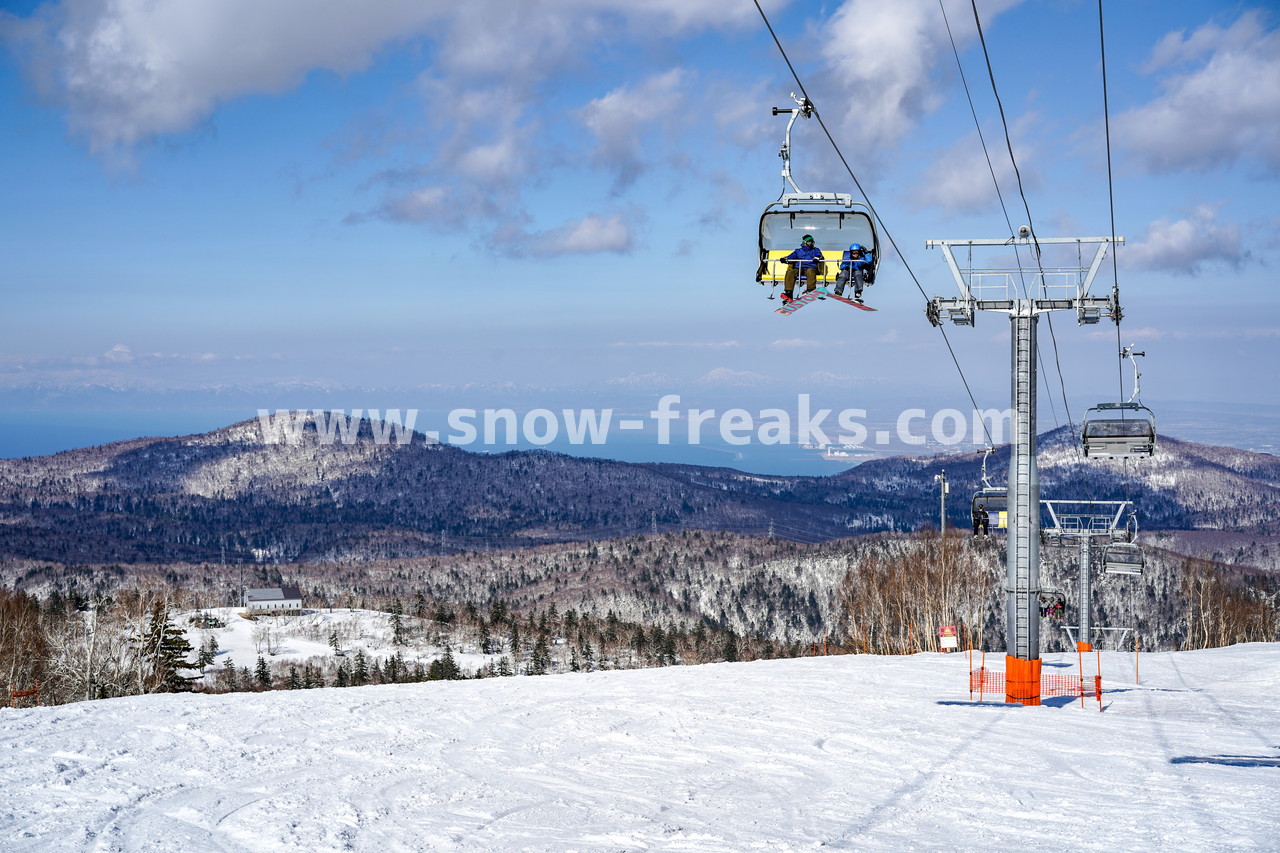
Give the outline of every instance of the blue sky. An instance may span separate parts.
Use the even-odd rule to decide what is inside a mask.
[[[58,3],[5,3],[0,23],[0,275],[7,303],[0,329],[0,453],[41,452],[105,437],[214,428],[265,407],[390,405],[435,410],[458,405],[649,405],[665,393],[747,407],[782,404],[802,392],[888,412],[905,406],[970,408],[957,372],[901,259],[886,254],[868,314],[827,302],[784,318],[753,280],[758,213],[780,190],[778,149],[786,121],[769,115],[796,88],[751,0],[475,0],[465,4],[429,2],[68,0]],[[1272,373],[1280,351],[1280,311],[1274,283],[1280,221],[1274,201],[1280,169],[1280,15],[1272,4],[1130,0],[1105,4],[1109,95],[1121,290],[1127,313],[1121,336],[1145,349],[1144,402],[1280,405]],[[926,239],[1008,236],[937,1],[770,2],[763,5],[824,119],[926,292],[952,295],[955,284]],[[1096,2],[991,0],[977,3],[1030,212],[1042,237],[1110,233]],[[1071,416],[1118,393],[1113,327],[1078,327],[1064,314],[1053,322]],[[1013,227],[1025,220],[969,3],[946,0],[947,14]],[[1007,406],[1007,321],[986,314],[974,329],[947,329],[980,406]],[[800,188],[855,192],[815,121],[797,124],[794,169]],[[1042,403],[1041,427],[1067,419]],[[1217,428],[1227,416],[1206,405],[1202,419]]]

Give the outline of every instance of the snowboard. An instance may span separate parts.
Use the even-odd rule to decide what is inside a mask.
[[[817,287],[812,291],[804,292],[779,308],[775,309],[775,313],[790,315],[804,306],[821,298],[830,298],[861,309],[867,311],[874,311],[879,310],[832,292],[823,287]]]
[[[868,306],[853,299],[850,299],[842,295],[838,295],[833,292],[828,292],[828,296],[833,299],[860,309],[866,311],[877,311],[878,309]]]

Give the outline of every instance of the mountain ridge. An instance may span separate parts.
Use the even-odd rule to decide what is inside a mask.
[[[470,548],[513,547],[695,528],[727,530],[814,542],[873,532],[914,530],[937,522],[938,494],[934,476],[945,469],[953,488],[948,522],[967,527],[967,495],[981,485],[982,452],[879,458],[827,477],[749,474],[729,468],[663,463],[629,463],[532,450],[485,454],[427,441],[416,433],[407,444],[377,443],[373,423],[362,421],[353,443],[327,443],[310,423],[296,444],[266,444],[256,419],[204,433],[168,438],[138,438],[41,457],[0,461],[0,556],[68,562],[149,562],[214,560],[230,549],[234,557],[293,561],[423,556]],[[1155,458],[1133,462],[1084,460],[1072,450],[1074,436],[1065,427],[1039,436],[1042,498],[1133,499],[1145,530],[1212,530],[1270,538],[1280,533],[1272,508],[1280,503],[1280,456],[1162,438]],[[991,453],[986,478],[999,486],[1007,473],[1008,445]]]

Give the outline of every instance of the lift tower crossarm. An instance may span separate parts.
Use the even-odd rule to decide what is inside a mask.
[[[983,300],[974,295],[973,274],[994,274],[993,270],[960,267],[953,254],[953,247],[973,247],[1032,246],[1031,238],[1013,238],[1005,239],[976,238],[972,239],[926,240],[926,248],[940,248],[959,288],[962,300],[1006,304],[974,305],[979,310],[1012,310],[1009,300]],[[1044,276],[1055,275],[1076,280],[1075,293],[1062,292],[1061,298],[1086,298],[1112,242],[1123,245],[1125,237],[1085,237],[1081,238],[1038,238],[1034,245],[1071,245],[1098,244],[1089,267],[1050,267],[1037,265],[1035,272],[1042,278],[1042,288],[1047,290],[1049,285],[1043,281]],[[1037,310],[1054,310],[1068,306],[1053,304]],[[1101,307],[1106,307],[1106,300],[1100,300]],[[1054,299],[1053,303],[1059,303],[1062,299]],[[1056,285],[1061,290],[1065,285]],[[1096,305],[1080,307],[1100,307]]]

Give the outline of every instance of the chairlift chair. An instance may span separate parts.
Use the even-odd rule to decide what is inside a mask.
[[[1120,350],[1120,358],[1128,358],[1134,366],[1134,391],[1127,402],[1101,403],[1085,412],[1081,433],[1083,449],[1086,458],[1096,458],[1153,457],[1156,444],[1156,429],[1154,412],[1139,403],[1140,377],[1135,356],[1145,356],[1131,345]]]
[[[785,182],[781,196],[765,207],[759,222],[757,281],[775,286],[785,279],[787,265],[778,260],[800,246],[802,237],[807,234],[814,237],[816,247],[823,252],[825,263],[818,284],[830,284],[837,280],[843,253],[850,244],[857,243],[872,253],[872,266],[866,282],[873,283],[880,259],[878,239],[871,211],[865,204],[854,202],[850,194],[831,192],[801,192],[792,178],[790,165],[791,131],[798,117],[812,117],[813,107],[807,98],[793,96],[797,108],[773,108],[774,115],[790,113],[784,143],[779,153],[783,161],[782,176]]]
[[[1146,407],[1135,403],[1125,402],[1121,403],[1101,403],[1086,412],[1082,428],[1082,440],[1085,458],[1149,457],[1153,455],[1156,442],[1155,414]]]
[[[996,487],[988,480],[987,465],[994,448],[989,446],[985,449],[982,461],[981,476],[982,487],[973,495],[971,506],[972,513],[976,515],[980,507],[987,513],[990,526],[999,529],[1008,529],[1008,491],[1006,487]]]
[[[1105,546],[1103,550],[1103,563],[1104,571],[1109,574],[1130,575],[1139,575],[1143,574],[1146,562],[1144,552],[1140,546],[1134,543],[1116,542]]]
[[[1065,616],[1066,602],[1066,596],[1061,590],[1051,589],[1042,589],[1039,598],[1040,618],[1050,618],[1060,623]]]
[[[1008,529],[1008,497],[1007,488],[985,487],[974,493],[971,504],[973,513],[976,513],[980,506],[988,513],[991,528]]]

